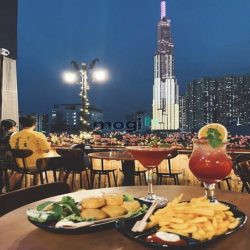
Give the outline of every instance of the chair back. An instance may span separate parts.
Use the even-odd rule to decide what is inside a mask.
[[[246,154],[241,154],[237,155],[235,159],[235,163],[233,167],[234,173],[236,176],[240,176],[239,175],[237,168],[237,164],[241,162],[244,162],[250,160],[250,155]]]
[[[67,157],[79,157],[83,156],[84,152],[82,149],[78,148],[71,148],[73,149],[69,148],[65,149],[66,148],[57,148],[56,151],[60,156]]]
[[[250,160],[242,162],[241,162],[236,165],[236,169],[242,181],[244,186],[249,194],[250,194]]]
[[[69,164],[65,158],[66,157],[44,157],[46,158],[41,158],[37,159],[36,164],[37,168],[41,171],[51,171],[53,172],[54,182],[57,182],[57,170],[59,170],[68,164]]]
[[[18,190],[10,192],[9,193],[0,195],[0,216],[2,216],[7,213],[13,210],[30,203],[53,196],[65,194],[70,192],[70,186],[66,183],[60,182],[56,182],[54,183],[49,183]]]
[[[67,149],[58,148],[57,150],[56,148],[57,153],[63,157],[60,158],[64,158],[63,163],[63,169],[67,171],[82,171],[86,169],[86,166],[84,158],[84,152],[83,150],[79,148]]]
[[[74,149],[78,148],[83,150],[84,152],[85,148],[85,144],[84,143],[81,143],[77,144],[70,148]]]
[[[36,164],[36,165],[38,169],[43,171],[58,170],[60,169],[67,164],[67,158],[65,157],[44,157],[46,158],[41,158],[37,159]]]
[[[15,163],[17,168],[21,168],[20,167],[18,163],[17,159],[21,159],[22,160],[23,168],[25,169],[27,168],[26,159],[28,157],[32,155],[33,153],[33,151],[29,149],[12,149],[11,151],[12,153],[13,158],[14,156]]]
[[[88,149],[87,154],[93,153],[104,152],[110,152],[111,150],[107,148],[102,148],[104,149],[100,148],[98,149],[90,148],[92,149]],[[90,168],[92,171],[93,167],[93,161],[97,158],[89,157],[90,159]],[[104,170],[104,159],[100,159],[101,161],[101,170]]]
[[[165,159],[167,159],[168,163],[168,171],[170,175],[172,173],[171,164],[171,159],[172,159],[178,156],[178,151],[177,150],[173,150],[170,154],[169,153]],[[158,168],[157,166],[156,171],[158,174]]]

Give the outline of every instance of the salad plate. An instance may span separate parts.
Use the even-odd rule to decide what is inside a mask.
[[[186,237],[181,235],[177,235],[180,237],[180,241],[176,243],[174,242],[165,242],[160,240],[152,241],[148,240],[155,236],[160,226],[156,226],[146,230],[143,232],[134,232],[131,230],[137,221],[144,217],[141,215],[138,217],[120,221],[116,221],[115,224],[116,229],[124,236],[141,244],[150,248],[157,249],[169,249],[173,250],[182,249],[199,249],[206,245],[212,244],[236,231],[242,227],[246,223],[247,217],[244,213],[238,210],[233,208],[228,211],[231,211],[236,219],[240,221],[236,228],[229,230],[225,233],[221,235],[213,237],[211,240],[200,241],[190,237]]]
[[[123,216],[115,217],[113,218],[111,217],[99,220],[89,219],[85,221],[76,221],[74,217],[79,218],[79,216],[75,216],[74,213],[69,216],[72,217],[68,220],[67,216],[65,225],[57,227],[59,221],[61,222],[65,221],[65,218],[60,217],[60,219],[56,218],[55,219],[51,218],[48,221],[47,219],[43,220],[44,216],[41,212],[39,206],[35,209],[31,209],[27,210],[27,220],[35,226],[46,231],[54,233],[71,235],[78,234],[89,233],[114,227],[115,221],[120,220],[126,220],[133,217],[137,217],[146,212],[151,203],[143,201],[137,198],[133,198],[134,200],[139,202],[141,206],[137,211],[133,212],[129,211]],[[49,206],[50,202],[49,201],[39,205],[43,207]],[[67,196],[61,199],[71,199]],[[77,208],[78,203],[75,203]],[[72,208],[67,207],[68,210]],[[35,214],[39,214],[39,218],[37,215]],[[71,222],[72,223],[67,223],[67,222]]]

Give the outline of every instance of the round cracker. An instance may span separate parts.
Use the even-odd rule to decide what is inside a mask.
[[[123,195],[121,194],[115,193],[111,193],[109,194],[104,194],[104,198],[106,199],[106,204],[109,206],[120,206],[123,202]]]
[[[99,209],[87,208],[88,209],[84,209],[80,214],[82,218],[88,218],[86,219],[94,218],[95,220],[104,219],[108,217],[108,215],[103,211]]]
[[[102,197],[90,197],[92,198],[87,198],[82,200],[82,206],[84,209],[87,208],[99,208],[103,206],[105,206],[106,202],[105,204],[105,199]]]
[[[120,206],[105,206],[100,209],[105,212],[107,214],[108,214],[109,217],[115,217],[124,215],[126,213],[126,209]]]
[[[127,210],[125,211],[133,211],[131,210],[135,211],[140,208],[140,203],[137,201],[124,201],[122,205],[121,206]]]

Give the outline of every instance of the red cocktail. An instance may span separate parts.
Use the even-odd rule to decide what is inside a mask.
[[[209,140],[199,140],[193,139],[193,151],[189,161],[189,167],[191,171],[199,180],[203,181],[206,189],[206,195],[211,201],[215,201],[214,189],[215,183],[217,183],[230,174],[233,165],[227,153],[226,148],[227,143],[222,143],[215,148],[211,146]]]
[[[128,151],[131,152],[135,159],[139,161],[148,171],[148,194],[144,199],[151,201],[155,200],[155,199],[159,200],[161,204],[165,204],[168,200],[165,198],[156,196],[153,191],[152,180],[152,176],[153,174],[152,169],[157,167],[173,150],[173,148],[165,147],[159,148],[155,147],[141,146],[135,146],[131,147],[127,147]]]

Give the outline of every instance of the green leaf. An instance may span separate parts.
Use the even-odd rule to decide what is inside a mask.
[[[130,194],[129,193],[125,193],[124,195],[124,199],[122,200],[127,201],[134,201],[134,197]]]
[[[156,145],[158,141],[157,137],[154,137],[153,140],[153,144],[155,144]]]
[[[50,204],[53,204],[53,202],[49,201],[47,201],[37,206],[37,210],[40,211],[44,209],[44,208]]]
[[[75,201],[72,197],[68,196],[63,196],[61,200],[61,202],[68,202],[74,204],[75,204]]]
[[[61,206],[58,204],[54,204],[53,209],[54,213],[60,216],[63,214],[63,210],[62,206]]]
[[[207,131],[207,135],[206,139],[209,140],[210,145],[214,148],[218,147],[222,142],[222,140],[220,138],[221,134],[219,133],[217,129],[211,128],[210,127]]]
[[[78,215],[80,214],[78,209],[76,205],[71,203],[72,202],[60,202],[59,204],[68,209],[71,213],[76,213],[74,214]]]
[[[74,215],[76,214],[72,214],[64,218],[65,219],[71,221],[75,221],[79,222],[84,221],[93,221],[96,219],[94,218],[83,218],[80,216]]]
[[[220,139],[217,139],[213,140],[209,140],[210,145],[214,148],[218,147],[221,143],[223,141]]]
[[[43,211],[45,210],[39,211],[35,209],[28,209],[26,212],[30,220],[41,223],[48,221],[55,220],[59,220],[60,218],[61,217],[57,214],[51,211]]]
[[[138,215],[145,212],[148,208],[149,207],[145,204],[143,204],[143,206],[136,210],[130,210],[125,216],[125,218],[130,218],[130,217]]]

